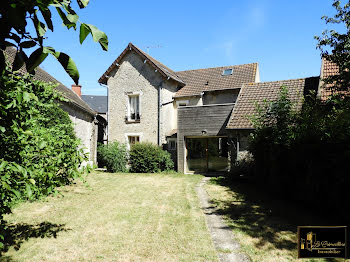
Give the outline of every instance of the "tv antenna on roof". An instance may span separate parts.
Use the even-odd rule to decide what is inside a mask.
[[[162,48],[163,46],[159,44],[157,45],[152,45],[154,46],[151,45],[145,46],[146,50],[147,50],[147,54],[149,54],[149,49],[152,48]]]

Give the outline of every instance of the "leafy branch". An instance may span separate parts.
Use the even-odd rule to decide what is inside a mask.
[[[8,47],[15,47],[17,51],[12,67],[14,71],[18,70],[25,64],[28,72],[33,73],[36,67],[40,65],[49,54],[56,58],[71,78],[78,84],[79,78],[79,73],[75,63],[69,55],[57,51],[52,47],[44,46],[45,35],[47,30],[54,31],[54,26],[52,20],[52,15],[51,10],[56,10],[64,25],[68,30],[72,28],[76,31],[80,24],[79,39],[81,45],[90,33],[94,41],[99,43],[104,51],[108,51],[108,38],[106,34],[93,25],[80,22],[79,17],[75,11],[71,7],[72,0],[3,0],[0,9],[0,47],[3,51]],[[3,72],[6,66],[4,53],[0,51],[0,71]],[[76,0],[80,9],[86,8],[90,0]],[[36,30],[34,35],[27,31],[28,23],[31,22]],[[28,56],[24,53],[24,49],[32,48],[37,46],[39,47]],[[44,21],[39,20],[40,15]]]

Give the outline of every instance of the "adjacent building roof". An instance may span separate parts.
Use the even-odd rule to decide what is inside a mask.
[[[69,102],[78,107],[84,111],[92,115],[96,115],[96,112],[92,109],[77,95],[70,89],[65,86],[48,73],[39,67],[38,66],[35,70],[34,80],[39,80],[45,82],[50,82],[58,85],[58,86],[54,88],[61,93],[63,97],[64,97],[69,100]],[[11,65],[14,60],[16,53],[16,49],[14,48],[6,48],[5,52],[6,58],[10,63]],[[22,66],[20,70],[18,70],[22,75],[27,74],[26,67],[24,66],[26,65]]]
[[[86,95],[82,95],[81,98],[84,101],[94,110],[99,113],[107,113],[108,97],[106,96],[87,95]]]
[[[107,84],[107,81],[109,73],[115,68],[116,68],[123,58],[129,51],[133,51],[139,54],[148,63],[156,69],[157,69],[162,76],[166,78],[172,79],[177,82],[182,86],[186,84],[179,78],[175,72],[143,51],[131,43],[129,43],[127,47],[124,50],[119,56],[111,65],[106,71],[100,78],[98,82],[103,84]]]
[[[309,77],[311,78],[296,79],[270,82],[252,83],[248,83],[244,84],[237,99],[236,104],[233,110],[227,125],[227,129],[254,129],[249,117],[256,113],[256,104],[263,105],[264,100],[271,101],[275,100],[278,98],[281,86],[285,86],[288,88],[290,100],[295,103],[297,109],[301,108],[303,96],[311,90],[317,90],[319,81],[319,77]]]
[[[324,58],[322,58],[321,69],[321,73],[320,75],[321,79],[318,92],[318,95],[322,101],[326,100],[330,95],[334,94],[331,88],[333,84],[327,84],[327,85],[321,80],[331,76],[339,74],[339,67],[334,63]],[[344,94],[350,92],[343,91],[339,91],[336,93]]]
[[[255,82],[258,71],[258,64],[256,63],[240,65],[229,66],[210,68],[193,70],[181,71],[176,72],[165,66],[165,65],[153,58],[131,43],[130,42],[125,49],[106,71],[100,78],[98,82],[103,84],[107,83],[108,76],[114,68],[115,69],[120,64],[123,58],[128,52],[133,51],[140,55],[144,59],[166,78],[178,82],[181,88],[175,95],[175,97],[197,96],[204,92],[217,90],[241,88],[243,83],[251,82]],[[223,74],[224,69],[232,69],[232,74],[224,75]]]
[[[211,68],[192,70],[182,71],[176,72],[179,77],[185,81],[186,85],[179,90],[175,95],[175,97],[193,96],[200,95],[202,92],[227,89],[232,89],[241,88],[243,83],[255,82],[258,68],[258,63],[251,63],[253,64],[248,64],[228,66]],[[223,75],[223,71],[227,69],[232,69],[232,74],[227,75]]]

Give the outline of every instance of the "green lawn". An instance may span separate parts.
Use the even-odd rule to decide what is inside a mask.
[[[338,218],[325,218],[314,213],[300,204],[285,200],[281,200],[276,196],[267,193],[264,185],[256,185],[246,182],[242,182],[236,181],[229,184],[222,178],[212,178],[210,182],[204,186],[211,199],[213,204],[224,217],[227,223],[232,229],[234,234],[242,246],[242,251],[249,255],[254,262],[268,262],[273,261],[277,262],[290,261],[344,261],[344,259],[297,259],[297,226],[306,225],[343,225]]]
[[[52,196],[40,201],[23,203],[17,206],[11,215],[6,216],[10,230],[11,237],[7,237],[7,242],[8,251],[3,254],[1,261],[217,261],[216,254],[196,195],[195,186],[203,177],[197,175],[123,174],[93,173],[88,176],[87,180],[89,187],[84,186],[81,182],[59,189],[63,196]]]

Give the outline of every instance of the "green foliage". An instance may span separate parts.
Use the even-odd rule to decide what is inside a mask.
[[[349,91],[350,81],[350,1],[343,5],[337,0],[333,0],[333,6],[337,12],[333,17],[323,16],[322,19],[325,20],[326,24],[337,24],[337,28],[339,29],[339,25],[342,26],[343,32],[337,32],[335,29],[323,31],[321,36],[315,36],[315,38],[318,42],[317,48],[319,48],[323,57],[337,65],[339,69],[339,74],[330,76],[322,80],[327,84],[333,84],[329,87],[334,91]]]
[[[350,154],[350,99],[333,96],[324,103],[312,96],[307,97],[300,112],[294,112],[286,99],[283,89],[277,101],[269,103],[274,109],[272,114],[269,110],[261,110],[254,120],[256,129],[251,139],[250,148],[255,160],[256,179],[272,186],[273,190],[285,196],[289,195],[295,199],[312,202],[314,206],[319,204],[324,210],[340,212],[349,199],[347,192],[350,185],[350,178],[347,171]]]
[[[79,78],[79,73],[73,60],[65,53],[55,51],[53,47],[47,47],[43,45],[47,28],[53,32],[54,28],[51,11],[56,10],[62,21],[64,26],[68,29],[72,28],[76,31],[78,23],[81,23],[80,27],[80,43],[82,44],[90,32],[94,41],[99,43],[104,51],[108,51],[108,39],[105,33],[99,30],[92,25],[79,22],[79,17],[71,6],[72,0],[34,0],[30,1],[20,0],[3,0],[0,6],[0,22],[1,26],[0,33],[0,47],[3,51],[7,46],[13,46],[17,48],[17,53],[12,66],[14,70],[19,70],[25,63],[28,72],[32,73],[34,69],[42,63],[48,55],[54,56],[60,63],[70,77],[78,84]],[[0,53],[0,73],[5,69],[5,60],[2,50]],[[85,8],[88,4],[90,0],[76,0],[80,9]],[[23,49],[31,48],[37,46],[39,47],[28,57]],[[36,35],[29,33],[27,26],[30,21],[35,29]],[[38,20],[42,17],[43,21]]]
[[[99,144],[97,150],[97,157],[98,165],[101,167],[106,167],[108,172],[125,172],[127,171],[126,167],[128,159],[127,154],[127,150],[125,144],[122,144],[117,141],[112,142],[106,145],[102,144]]]
[[[169,153],[163,150],[158,146],[151,143],[136,143],[131,147],[130,154],[130,163],[131,167],[130,171],[134,173],[155,173],[163,171],[168,171],[174,168],[174,164]]]
[[[67,184],[80,175],[78,168],[81,162],[85,159],[82,150],[78,150],[79,142],[74,133],[72,124],[67,113],[60,108],[57,102],[63,99],[53,89],[53,85],[34,80],[28,76],[21,76],[6,70],[0,77],[0,186],[0,222],[3,215],[10,212],[12,202],[19,199],[35,199],[55,191],[56,187]]]

